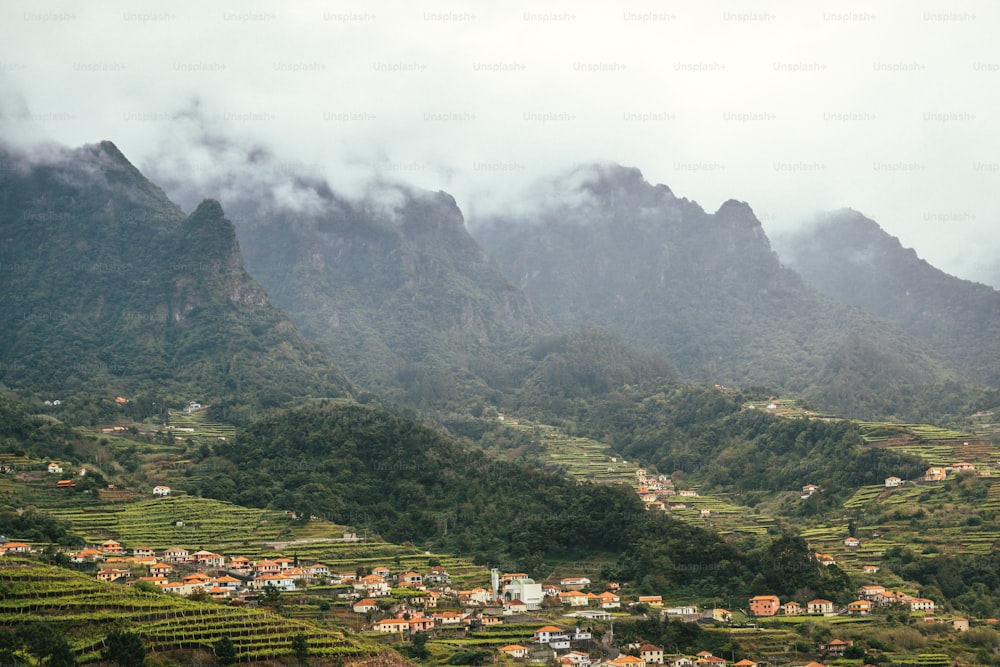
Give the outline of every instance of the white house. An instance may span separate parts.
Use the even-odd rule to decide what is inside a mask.
[[[904,481],[900,478],[895,476],[891,476],[884,479],[884,486],[887,488],[895,488],[901,486]]]
[[[816,599],[808,602],[807,605],[808,614],[817,614],[828,615],[834,613],[834,607],[831,601],[823,599]]]
[[[533,611],[540,609],[542,601],[544,597],[541,584],[535,583],[531,578],[520,578],[512,581],[504,587],[503,597],[505,601],[510,601],[515,599],[519,599],[524,602],[528,610]]]
[[[572,577],[570,578],[565,578],[560,580],[560,585],[564,591],[578,591],[591,584],[591,580],[586,577]],[[655,500],[655,496],[651,499]]]
[[[275,574],[273,575],[264,575],[253,578],[253,587],[257,589],[263,589],[269,585],[274,587],[282,591],[291,591],[295,589],[295,583],[292,577],[284,575]]]
[[[169,496],[171,492],[171,488],[169,486],[159,485],[154,487],[152,492],[154,496]]]
[[[53,463],[49,463],[47,469],[49,474],[60,474],[64,471],[62,467],[56,463],[52,462]]]

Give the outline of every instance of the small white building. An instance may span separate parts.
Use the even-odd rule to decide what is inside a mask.
[[[891,476],[884,479],[884,486],[887,488],[896,488],[901,486],[904,481],[900,478],[895,476]]]
[[[162,497],[169,496],[171,492],[171,488],[169,486],[159,485],[154,487],[152,492],[154,496],[158,496]]]

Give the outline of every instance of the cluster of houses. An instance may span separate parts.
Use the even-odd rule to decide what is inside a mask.
[[[786,615],[799,615],[803,614],[825,616],[845,615],[850,616],[862,616],[869,615],[875,607],[883,607],[897,604],[906,606],[912,611],[934,612],[935,606],[934,601],[926,598],[915,597],[901,592],[887,591],[884,586],[874,585],[861,586],[857,593],[857,599],[842,607],[838,607],[831,601],[823,599],[815,599],[802,604],[796,601],[781,602],[777,595],[758,595],[749,600],[749,610],[755,617],[771,617],[780,613]]]
[[[665,653],[663,648],[649,643],[630,645],[627,649],[637,655],[623,654],[608,660],[595,660],[587,653],[571,648],[575,642],[586,642],[592,639],[591,632],[575,628],[568,630],[549,625],[538,629],[533,634],[533,640],[530,646],[512,644],[500,648],[497,652],[517,660],[529,659],[537,661],[555,652],[554,661],[557,665],[583,667],[648,667],[654,665],[667,665],[671,667],[728,667],[730,662],[707,651],[700,652],[693,656]],[[731,667],[758,667],[759,663],[746,659],[733,663]]]
[[[938,482],[943,481],[947,478],[949,474],[968,473],[978,474],[982,476],[990,476],[992,471],[986,470],[981,470],[977,471],[975,464],[967,462],[960,462],[947,466],[932,466],[928,468],[923,475],[916,480],[918,482]],[[885,488],[897,488],[902,486],[906,481],[896,476],[890,476],[884,479],[884,484]]]
[[[206,550],[192,551],[177,547],[168,548],[158,555],[152,547],[136,546],[129,555],[121,544],[114,540],[108,540],[98,545],[68,554],[72,563],[98,563],[97,579],[108,582],[131,584],[147,582],[166,592],[182,595],[206,594],[215,599],[235,599],[255,596],[269,585],[281,591],[293,590],[300,586],[327,580],[331,575],[329,568],[321,564],[302,565],[290,558],[281,558],[252,561],[242,556],[228,557]],[[136,576],[133,569],[148,573]]]
[[[662,474],[649,474],[646,469],[640,468],[635,471],[636,479],[636,490],[647,511],[666,511],[687,509],[689,505],[682,499],[699,496],[696,490],[689,489],[677,489],[669,477]],[[702,513],[707,516],[711,511],[703,509]]]

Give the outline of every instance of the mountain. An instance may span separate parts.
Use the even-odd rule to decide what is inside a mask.
[[[416,190],[401,186],[386,186],[378,194],[354,202],[335,194],[325,182],[298,178],[289,187],[296,197],[276,198],[277,187],[232,195],[227,199],[250,270],[307,336],[315,340],[360,384],[400,403],[424,409],[444,405],[464,405],[471,396],[482,396],[517,382],[507,356],[525,348],[533,337],[555,331],[549,321],[501,271],[469,235],[461,212],[450,195]],[[295,206],[289,202],[307,200],[309,206]]]
[[[875,415],[871,403],[882,390],[900,396],[916,387],[956,379],[957,375],[919,343],[878,318],[819,293],[792,270],[783,266],[749,205],[729,200],[712,215],[695,203],[675,196],[666,185],[649,185],[638,170],[614,165],[583,166],[538,188],[540,203],[528,212],[469,221],[472,232],[503,269],[563,329],[589,324],[619,331],[629,343],[647,346],[671,357],[686,380],[715,383],[761,384],[787,391],[803,392],[825,407],[851,416]],[[887,353],[879,367],[880,387],[870,389],[856,381],[852,396],[828,392],[822,377],[842,377],[859,349]],[[863,379],[851,373],[848,381]]]
[[[188,217],[146,178],[109,141],[72,150],[52,147],[31,153],[5,148],[0,156],[0,306],[6,317],[0,336],[0,381],[25,396],[59,399],[82,417],[93,419],[119,396],[149,401],[162,396],[159,408],[187,400],[258,407],[277,406],[297,397],[349,395],[351,387],[342,372],[312,344],[308,343],[245,270],[233,227],[217,201],[206,200]]]
[[[903,247],[899,240],[885,232],[876,222],[853,210],[844,209],[821,216],[812,225],[780,238],[782,256],[792,267],[823,292],[837,299],[864,309],[894,323],[904,331],[924,341],[942,357],[981,382],[1000,387],[1000,292],[986,285],[972,282],[949,275],[919,258],[913,249]]]

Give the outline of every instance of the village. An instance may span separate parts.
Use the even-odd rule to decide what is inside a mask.
[[[65,554],[69,561],[111,585],[128,586],[232,606],[261,607],[300,593],[328,601],[357,620],[351,627],[396,647],[421,634],[450,641],[491,628],[510,627],[510,643],[492,642],[488,645],[496,659],[534,664],[589,665],[673,665],[677,667],[751,667],[775,663],[775,654],[717,656],[707,651],[685,656],[647,642],[616,643],[615,622],[628,619],[659,618],[710,627],[756,629],[784,618],[857,619],[890,609],[909,612],[918,622],[943,624],[960,633],[970,630],[970,619],[940,613],[935,601],[878,585],[870,578],[860,580],[855,600],[835,602],[823,599],[780,600],[777,595],[746,596],[744,608],[701,607],[684,602],[669,603],[660,596],[633,594],[634,587],[577,576],[561,576],[537,582],[524,572],[483,571],[479,586],[455,586],[445,567],[429,564],[426,570],[410,562],[407,566],[367,565],[345,572],[299,557],[228,555],[184,545],[159,550],[140,544],[132,546],[110,539]],[[638,468],[629,481],[648,512],[687,510],[706,519],[715,511],[701,504],[696,488],[678,488],[670,476]],[[907,486],[939,483],[956,474],[990,475],[970,463],[931,466],[921,477],[908,482],[894,475],[884,478],[885,493]],[[58,489],[70,488],[89,474],[87,468],[74,467],[64,476],[65,464],[53,461],[43,468]],[[853,649],[851,639],[835,638],[813,643],[811,657],[833,661]],[[42,549],[37,545],[13,541],[0,544],[0,556],[28,556]],[[142,492],[154,499],[176,495],[170,486],[159,484]],[[847,535],[840,538],[847,555],[862,547],[862,537]],[[796,491],[804,501],[825,491],[820,485],[806,484]],[[838,557],[813,550],[814,559],[822,565],[835,566]],[[880,573],[879,563],[865,563],[859,570],[868,576]]]
[[[256,606],[272,596],[319,587],[362,619],[364,630],[391,640],[409,639],[421,632],[432,636],[445,630],[474,631],[497,626],[537,624],[528,641],[495,647],[496,654],[518,662],[561,665],[635,667],[657,664],[678,667],[756,667],[761,663],[746,659],[734,662],[704,651],[695,655],[672,654],[650,643],[614,646],[614,619],[637,615],[713,625],[734,626],[734,612],[723,608],[701,609],[694,605],[670,606],[659,596],[620,596],[620,585],[611,581],[600,594],[592,591],[594,583],[586,576],[564,577],[552,582],[536,582],[525,573],[502,573],[494,568],[489,571],[490,585],[456,590],[446,569],[433,565],[423,573],[408,569],[394,571],[384,564],[347,573],[335,571],[320,563],[303,563],[294,558],[283,557],[252,560],[240,555],[226,556],[214,552],[173,547],[158,552],[142,545],[128,549],[116,540],[110,540],[67,554],[73,564],[92,564],[100,581],[127,586],[155,587],[164,593],[234,605]],[[925,622],[947,622],[957,631],[969,630],[968,618],[936,619],[934,601],[895,592],[877,584],[860,586],[856,600],[840,608],[829,600],[784,601],[773,595],[756,595],[747,601],[747,610],[738,612],[742,625],[754,626],[757,620],[778,616],[866,616],[877,607],[899,606],[921,614]],[[852,642],[835,639],[815,646],[817,655],[835,657],[843,655]],[[0,556],[28,556],[37,550],[24,541],[0,544]],[[594,626],[601,627],[601,641],[595,640]]]

